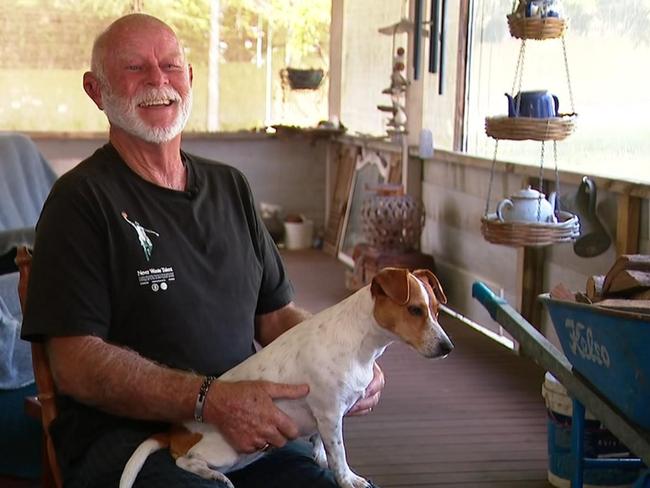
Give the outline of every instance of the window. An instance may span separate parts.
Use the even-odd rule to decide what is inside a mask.
[[[171,25],[182,39],[194,71],[194,105],[188,127],[191,131],[252,129],[274,124],[297,125],[314,125],[321,119],[327,118],[330,0],[186,0],[182,2],[169,0],[18,0],[0,3],[0,88],[5,95],[0,102],[0,129],[23,131],[103,131],[108,127],[105,118],[80,87],[82,74],[88,69],[92,44],[94,37],[119,16],[135,10],[153,14]],[[317,79],[312,89],[294,89],[284,71],[286,67],[305,69],[313,68]]]
[[[558,144],[558,164],[560,168],[585,174],[650,183],[650,166],[647,161],[650,150],[650,92],[646,89],[650,69],[650,0],[563,0],[564,13],[570,20],[568,31],[565,35],[572,92],[578,118],[576,132]],[[470,153],[489,158],[493,157],[495,141],[484,134],[485,117],[507,113],[507,100],[504,93],[512,93],[517,58],[522,41],[510,37],[505,17],[512,9],[513,0],[473,0],[473,37],[471,41],[467,119],[467,148]],[[527,40],[522,90],[547,89],[559,97],[561,113],[571,112],[571,94],[568,88],[561,40]],[[498,159],[539,165],[541,156],[540,142],[499,142]],[[553,166],[552,145],[546,144],[545,167]]]

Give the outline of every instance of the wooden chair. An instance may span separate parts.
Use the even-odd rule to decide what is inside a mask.
[[[32,342],[31,346],[33,369],[38,393],[37,397],[28,397],[25,402],[25,409],[28,414],[41,420],[43,429],[43,488],[62,488],[63,485],[54,447],[49,431],[50,425],[57,415],[56,394],[52,373],[50,369],[44,343]],[[16,262],[19,269],[19,279],[18,292],[22,309],[24,314],[31,261],[31,253],[24,245],[17,249]]]

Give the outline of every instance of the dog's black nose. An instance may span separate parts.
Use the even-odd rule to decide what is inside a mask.
[[[445,356],[449,354],[454,348],[454,347],[453,343],[449,340],[448,339],[443,341],[439,344],[439,348],[441,355],[441,356]]]

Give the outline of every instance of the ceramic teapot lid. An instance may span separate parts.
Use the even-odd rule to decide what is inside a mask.
[[[536,199],[543,198],[546,196],[543,194],[529,186],[525,189],[523,189],[512,195],[510,198],[519,199]]]

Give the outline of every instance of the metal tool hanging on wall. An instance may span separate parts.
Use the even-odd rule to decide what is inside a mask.
[[[441,96],[444,92],[444,80],[446,65],[446,34],[447,0],[431,0],[429,21],[424,21],[424,0],[415,0],[415,27],[413,61],[414,71],[414,79],[418,80],[420,76],[420,64],[422,48],[423,30],[423,24],[430,24],[431,29],[429,39],[429,55],[428,72],[434,74],[438,74],[438,92]]]

